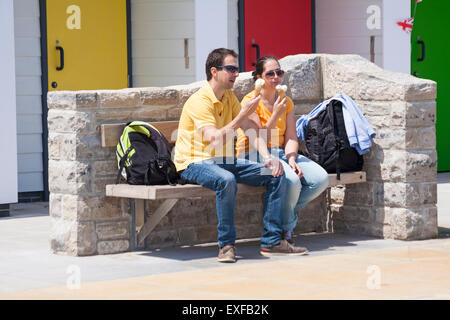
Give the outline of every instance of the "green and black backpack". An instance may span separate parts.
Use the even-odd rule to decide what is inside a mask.
[[[148,123],[141,121],[134,121],[126,124],[118,143],[116,153],[119,169],[116,184],[120,182],[120,177],[123,176],[129,184],[136,185],[160,185],[167,184],[174,185],[178,183],[179,177],[174,164],[171,159],[171,146],[165,137],[153,126]]]

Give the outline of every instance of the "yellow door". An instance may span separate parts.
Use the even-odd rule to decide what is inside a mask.
[[[48,78],[48,90],[80,90],[103,89],[119,89],[128,87],[127,48],[127,29],[126,0],[46,0],[47,28]]]

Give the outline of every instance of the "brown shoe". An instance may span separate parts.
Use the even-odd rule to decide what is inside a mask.
[[[234,245],[229,244],[219,249],[218,260],[219,262],[232,263],[236,262],[236,258],[235,257],[236,255],[235,250],[236,252]]]
[[[303,255],[307,253],[309,253],[308,252],[307,248],[296,246],[294,246],[290,244],[285,240],[281,240],[280,244],[273,246],[269,248],[265,248],[261,247],[260,251],[261,255],[267,256],[288,255]]]

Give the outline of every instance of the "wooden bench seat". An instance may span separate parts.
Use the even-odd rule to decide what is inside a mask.
[[[130,249],[132,250],[143,245],[146,238],[157,225],[160,221],[173,207],[179,199],[214,197],[216,192],[198,185],[189,184],[173,186],[167,185],[154,186],[136,185],[131,185],[124,183],[106,185],[106,196],[123,198],[127,198],[131,200],[131,212]],[[102,147],[116,147],[123,130],[125,123],[119,124],[103,124],[101,127]],[[362,171],[357,172],[341,173],[340,180],[337,180],[336,174],[329,174],[329,187],[333,186],[354,183],[366,182],[366,173]],[[163,122],[151,122],[168,140],[172,145],[176,140],[176,131],[178,127],[178,121],[167,121]],[[146,222],[145,220],[144,200],[164,200],[158,208]],[[242,184],[238,184],[238,194],[248,194],[263,193],[266,187],[254,187]]]
[[[173,186],[167,185],[154,186],[130,185],[124,183],[120,184],[106,185],[106,196],[151,200],[172,199],[215,196],[215,192],[211,190],[198,185],[189,184]],[[361,171],[356,172],[342,173],[341,174],[340,180],[337,180],[336,174],[329,174],[329,187],[352,183],[365,182],[365,172]],[[238,184],[238,194],[253,194],[257,192],[264,192],[265,187],[254,187],[242,184]]]

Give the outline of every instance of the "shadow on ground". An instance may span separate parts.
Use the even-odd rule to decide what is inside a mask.
[[[365,242],[364,248],[373,247],[370,243],[372,240],[378,242],[387,240],[371,237],[354,235],[325,233],[311,233],[309,234],[303,234],[295,236],[295,241],[296,245],[307,247],[309,251],[309,256],[314,255],[337,253],[344,251],[347,248],[353,248]],[[181,246],[147,250],[143,251],[140,255],[145,256],[164,258],[183,261],[200,259],[215,258],[218,252],[218,248],[216,243],[187,246]],[[251,239],[247,240],[238,240],[236,243],[237,258],[245,260],[263,260],[270,259],[259,254],[260,243],[258,239]]]

